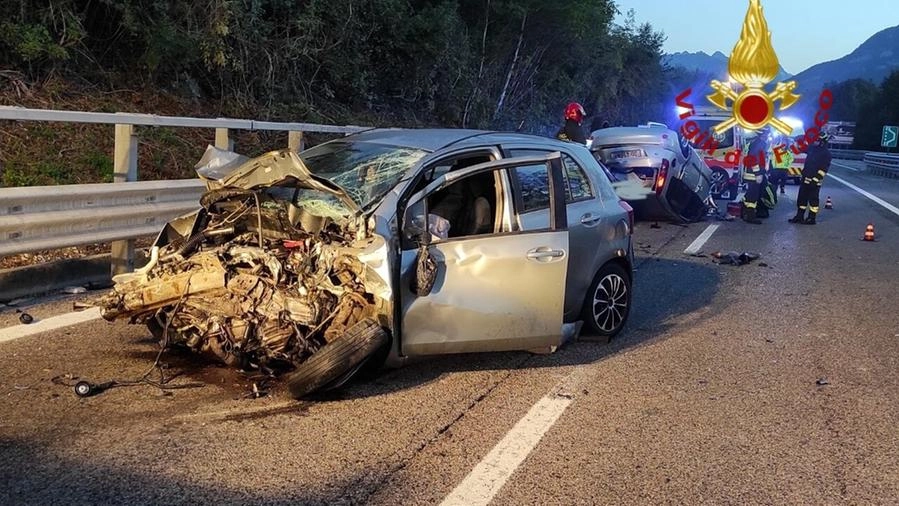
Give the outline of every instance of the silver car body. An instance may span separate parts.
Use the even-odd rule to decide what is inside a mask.
[[[712,172],[699,154],[680,134],[663,126],[651,125],[634,127],[617,127],[598,130],[591,134],[591,151],[597,159],[608,168],[613,178],[613,184],[619,195],[647,215],[656,216],[661,214],[685,221],[699,220],[705,213],[705,205],[710,202]]]
[[[408,170],[402,180],[384,198],[372,215],[376,234],[384,237],[388,246],[384,260],[390,265],[398,264],[398,274],[393,284],[399,295],[391,357],[394,364],[414,355],[551,348],[563,342],[563,327],[579,320],[587,291],[599,269],[608,262],[618,262],[631,273],[633,250],[628,214],[596,161],[584,146],[527,135],[458,130],[388,130],[365,133],[340,142],[365,142],[410,147],[431,152]],[[432,293],[418,297],[409,289],[418,249],[402,235],[409,220],[408,212],[428,196],[448,184],[444,179],[453,176],[452,182],[492,172],[497,190],[496,228],[493,233],[435,241],[429,247],[441,266]],[[568,198],[565,204],[520,212],[521,196],[509,170],[545,164],[557,160],[557,169],[580,170],[590,191],[581,198]],[[459,158],[486,156],[491,161],[448,173],[425,185],[422,180],[431,169],[445,167]],[[553,204],[565,195],[564,189],[556,188]]]
[[[146,323],[162,337],[170,326],[176,341],[232,364],[248,357],[269,364],[302,361],[342,335],[359,318],[373,318],[393,336],[386,362],[397,366],[409,357],[434,354],[510,350],[552,350],[577,332],[586,301],[601,332],[615,333],[623,326],[629,306],[633,259],[632,210],[615,193],[602,168],[585,147],[536,136],[465,130],[375,130],[328,142],[297,154],[284,149],[251,159],[210,147],[197,169],[209,188],[201,199],[202,209],[169,222],[154,243],[150,264],[135,272],[116,277],[114,289],[103,299],[101,313],[105,319],[127,318]],[[613,295],[623,283],[627,305],[617,306]],[[427,277],[419,272],[427,264]],[[613,285],[599,287],[611,278]]]

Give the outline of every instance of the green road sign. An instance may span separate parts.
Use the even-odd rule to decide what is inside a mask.
[[[899,127],[895,126],[883,126],[882,140],[881,145],[888,148],[897,147],[897,140],[899,140]]]

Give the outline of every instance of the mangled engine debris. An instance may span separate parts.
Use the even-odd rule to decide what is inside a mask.
[[[328,343],[339,340],[349,327],[366,318],[376,318],[388,311],[383,300],[377,296],[379,278],[360,260],[359,252],[370,248],[375,239],[367,237],[354,222],[328,210],[328,205],[342,205],[337,197],[297,201],[299,193],[333,196],[337,191],[304,171],[301,160],[285,150],[242,163],[234,172],[214,183],[201,199],[202,210],[169,222],[153,246],[149,265],[136,272],[116,277],[114,288],[100,303],[104,319],[130,318],[132,323],[145,323],[164,344],[183,346],[244,369],[257,368],[271,374],[285,372],[303,362]],[[316,214],[308,210],[326,211]]]

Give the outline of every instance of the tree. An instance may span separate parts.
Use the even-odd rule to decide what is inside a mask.
[[[885,79],[876,92],[872,94],[860,105],[853,146],[856,149],[881,150],[880,144],[883,125],[899,125],[899,71],[894,71]]]

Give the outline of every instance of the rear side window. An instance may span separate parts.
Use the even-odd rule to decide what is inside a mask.
[[[683,155],[684,159],[690,159],[691,146],[688,140],[683,136],[679,133],[677,133],[678,140],[682,155]]]
[[[545,164],[541,164],[531,166],[519,167],[512,170],[519,190],[520,200],[520,209],[517,210],[519,214],[525,213],[542,209],[548,209],[550,204],[550,195],[549,178],[547,168]]]
[[[566,200],[566,204],[594,198],[595,194],[588,177],[584,170],[573,157],[565,153],[562,153],[564,187]],[[547,155],[551,151],[532,149],[514,149],[509,152],[508,157],[535,156]],[[548,195],[549,195],[548,182],[546,182],[546,201],[542,203],[542,207],[536,207],[528,210],[534,210],[542,208],[548,208],[549,204]],[[543,176],[545,182],[548,177],[544,167]],[[524,192],[523,186],[521,191]]]
[[[564,176],[566,180],[566,203],[575,202],[594,198],[594,194],[587,176],[582,167],[569,155],[563,153]]]

